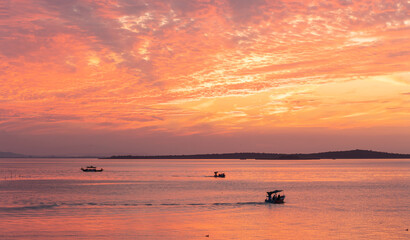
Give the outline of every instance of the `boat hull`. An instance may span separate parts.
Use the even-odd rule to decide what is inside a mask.
[[[84,172],[101,172],[104,170],[102,169],[86,169],[82,168],[80,169]]]
[[[265,199],[266,204],[267,203],[278,204],[283,204],[284,202],[284,198],[281,198],[277,199],[270,199],[272,200]]]

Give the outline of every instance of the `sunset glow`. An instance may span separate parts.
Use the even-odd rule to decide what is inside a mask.
[[[119,153],[174,153],[247,151],[288,152],[327,150],[362,147],[399,152],[409,152],[410,130],[410,4],[407,0],[361,1],[342,0],[318,1],[202,0],[144,1],[118,0],[81,1],[69,0],[42,0],[36,1],[8,0],[0,2],[0,142],[5,148],[0,150],[28,153],[47,153],[47,147],[40,148],[40,143],[56,147],[53,153],[72,154]],[[321,136],[322,142],[334,142],[321,148],[315,145],[306,146],[296,141],[293,147],[270,146],[265,140],[279,135],[306,140],[305,136]],[[188,144],[195,136],[197,146],[205,137],[207,142],[225,138],[227,144],[226,148],[213,146],[189,148],[161,147],[165,140],[184,139],[173,144]],[[362,135],[360,146],[354,145],[350,139],[356,135]],[[234,138],[253,135],[253,142],[246,138],[242,144]],[[76,144],[68,145],[62,139],[76,139]],[[94,134],[94,138],[82,138],[87,134]],[[96,148],[112,146],[101,151]]]

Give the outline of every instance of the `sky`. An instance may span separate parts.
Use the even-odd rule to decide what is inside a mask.
[[[180,154],[242,152],[302,153],[335,150],[363,149],[404,153],[410,153],[410,0],[361,1],[347,0],[314,1],[244,0],[61,0],[1,0],[0,5],[0,150],[29,154],[86,155],[135,154]]]

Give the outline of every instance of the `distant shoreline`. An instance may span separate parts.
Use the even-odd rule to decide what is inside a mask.
[[[96,156],[44,156],[26,155],[7,152],[0,152],[0,158],[41,158],[45,159],[58,158],[67,159],[71,158],[80,159],[82,158],[87,159],[93,158],[102,159],[236,159],[245,160],[249,159],[260,160],[308,160],[331,159],[406,159],[406,158],[410,159],[410,154],[404,154],[383,152],[368,150],[363,150],[355,149],[357,150],[339,151],[334,151],[302,154],[302,153],[291,154],[271,153],[244,152],[234,153],[195,154],[167,155],[116,155],[108,157]]]
[[[233,153],[211,154],[204,154],[182,155],[120,155],[103,158],[100,159],[239,159],[244,160],[248,159],[263,160],[308,160],[331,159],[401,159],[410,158],[410,154],[404,154],[381,152],[374,151],[368,150],[358,150],[340,151],[324,152],[304,154],[289,154],[267,153]]]

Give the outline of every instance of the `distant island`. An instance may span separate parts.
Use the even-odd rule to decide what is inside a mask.
[[[363,150],[355,149],[357,150],[339,151],[334,151],[304,154],[300,153],[291,154],[271,153],[242,152],[238,153],[205,154],[177,155],[116,155],[109,157],[85,156],[39,156],[27,155],[9,152],[0,152],[0,158],[89,158],[112,159],[240,159],[245,160],[245,159],[268,160],[298,160],[321,159],[389,159],[410,158],[410,154],[403,154],[383,152],[368,150]]]
[[[29,157],[29,156],[21,154],[14,153],[10,152],[0,152],[0,158],[24,158]]]
[[[10,152],[0,152],[0,158],[101,158],[97,156],[65,156],[51,155],[41,156],[31,155],[27,155]]]
[[[315,153],[303,154],[299,153],[293,154],[267,153],[254,153],[250,152],[238,153],[206,154],[182,155],[136,155],[138,156],[130,155],[126,155],[112,156],[103,159],[237,159],[276,160],[298,160],[321,159],[387,159],[410,158],[410,154],[402,154],[394,153],[382,152],[367,150],[363,150],[355,149],[357,150],[339,151],[334,151]]]

